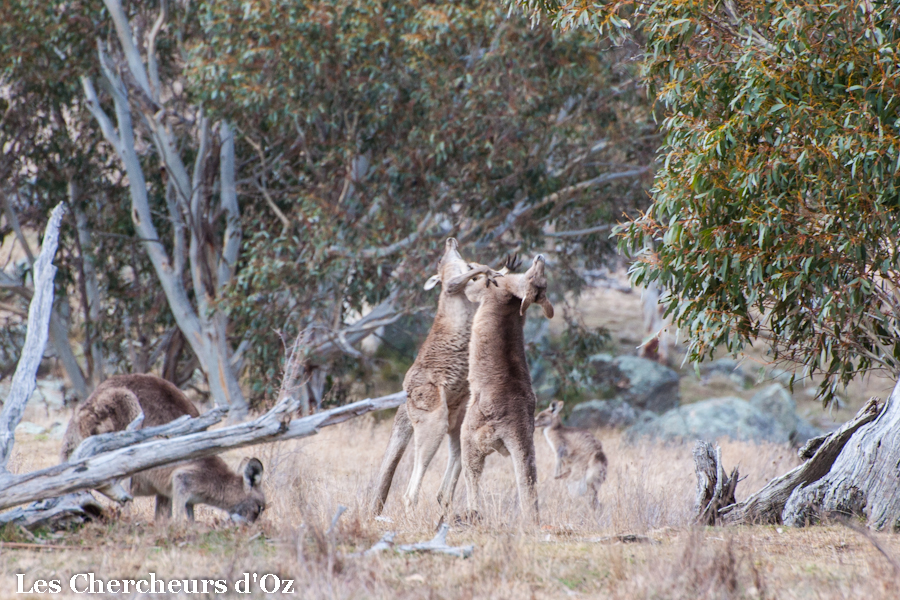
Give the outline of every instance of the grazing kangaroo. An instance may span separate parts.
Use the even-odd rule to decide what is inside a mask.
[[[469,379],[470,396],[461,435],[463,463],[467,488],[467,507],[470,518],[477,516],[478,487],[486,456],[495,451],[512,457],[521,506],[534,524],[538,523],[538,504],[535,490],[536,472],[533,432],[536,400],[526,359],[523,330],[526,310],[533,302],[541,305],[546,318],[552,318],[554,310],[546,295],[547,282],[544,273],[545,258],[538,254],[526,273],[505,276],[497,280],[497,287],[476,286],[466,289],[466,294],[479,305],[473,320],[469,352]],[[455,281],[449,292],[453,294],[460,283]]]
[[[502,274],[482,265],[466,263],[459,253],[457,240],[449,237],[436,274],[424,284],[427,291],[442,282],[442,289],[434,322],[413,364],[405,375],[403,387],[407,394],[407,402],[399,407],[395,417],[388,446],[378,476],[378,488],[372,509],[377,515],[383,510],[396,468],[410,440],[414,437],[414,468],[404,499],[407,506],[415,506],[423,477],[445,434],[450,434],[448,463],[438,497],[438,502],[449,507],[461,471],[460,454],[460,429],[469,393],[467,377],[469,345],[472,319],[477,306],[462,293],[467,282],[482,275],[488,278],[487,286]]]
[[[544,428],[544,435],[555,457],[554,479],[569,478],[578,483],[579,494],[586,492],[590,494],[591,507],[597,508],[598,504],[597,493],[607,474],[607,458],[602,448],[602,444],[587,430],[562,425],[561,414],[565,403],[555,400],[551,405],[536,416],[534,424],[536,428]]]
[[[194,504],[208,504],[226,510],[233,521],[241,523],[254,522],[265,508],[265,500],[261,487],[263,464],[256,458],[245,460],[240,469],[241,474],[234,473],[220,456],[213,456],[146,470],[132,476],[132,493],[136,496],[156,495],[156,520],[171,518],[173,502],[176,521],[194,518]],[[197,409],[178,388],[166,380],[148,374],[131,374],[112,377],[101,384],[77,409],[66,430],[61,456],[65,463],[80,443],[89,436],[124,430],[143,411],[144,417],[141,428],[162,425],[184,415],[199,416]],[[122,499],[120,494],[108,494],[108,487],[98,490],[116,500]]]

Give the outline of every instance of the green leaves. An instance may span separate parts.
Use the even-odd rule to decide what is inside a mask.
[[[771,1],[742,3],[736,15],[703,2],[657,3],[643,9],[640,20],[647,38],[644,72],[667,112],[664,168],[657,175],[652,212],[623,229],[621,247],[639,259],[632,271],[634,281],[658,281],[680,304],[676,321],[691,333],[693,360],[710,355],[721,345],[734,352],[765,333],[775,358],[798,362],[826,377],[820,391],[827,400],[838,382],[846,383],[859,372],[879,367],[900,376],[900,305],[897,292],[900,279],[898,192],[900,143],[896,95],[900,88],[900,73],[883,58],[896,54],[899,2],[885,2],[864,11],[851,2],[813,5]],[[660,242],[653,253],[644,252],[647,233]]]

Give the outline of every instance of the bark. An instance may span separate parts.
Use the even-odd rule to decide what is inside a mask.
[[[698,482],[696,504],[696,523],[703,525],[717,525],[719,521],[719,510],[723,507],[735,504],[735,491],[739,478],[738,469],[734,468],[730,476],[726,476],[721,460],[721,449],[717,444],[714,448],[709,442],[698,441],[694,447],[693,454]]]
[[[299,408],[299,401],[291,397],[284,398],[272,410],[255,420],[211,431],[189,433],[168,439],[148,441],[18,476],[8,475],[0,480],[0,509],[80,490],[94,489],[108,483],[144,470],[164,465],[218,454],[228,449],[310,436],[323,427],[333,425],[368,412],[396,407],[406,401],[405,391],[382,397],[365,400],[292,421],[290,417]],[[186,426],[183,421],[178,427]]]
[[[852,420],[846,423],[838,430],[830,434],[820,443],[810,459],[787,473],[772,480],[760,490],[742,502],[720,509],[718,516],[721,522],[725,524],[749,523],[754,524],[782,524],[786,504],[794,491],[799,487],[810,485],[828,474],[838,457],[842,455],[845,447],[862,427],[875,420],[879,412],[876,399],[872,399]]]
[[[798,486],[788,499],[783,512],[783,520],[786,525],[801,526],[831,516],[864,518],[872,529],[900,532],[900,382],[876,417],[860,426],[835,459],[829,471],[815,481]]]
[[[98,331],[99,327],[101,302],[98,282],[92,249],[92,244],[86,215],[78,205],[73,182],[70,181],[70,202],[75,218],[76,229],[81,261],[81,272],[86,305],[85,324],[86,344],[90,360],[92,387],[96,387],[105,380],[105,373],[103,355]]]
[[[82,78],[88,108],[98,123],[105,138],[115,149],[128,175],[132,205],[132,218],[162,287],[175,320],[206,376],[211,394],[218,405],[230,407],[231,419],[240,420],[246,415],[247,405],[232,365],[232,354],[227,337],[227,317],[217,306],[217,293],[232,278],[241,240],[239,209],[236,196],[233,135],[226,123],[219,124],[220,204],[226,218],[226,229],[221,248],[212,246],[215,213],[208,205],[207,167],[211,146],[211,128],[202,113],[199,119],[199,145],[192,176],[177,149],[180,145],[165,122],[166,111],[159,110],[159,84],[156,70],[155,39],[165,17],[164,5],[151,36],[148,61],[152,73],[148,76],[120,0],[103,0],[116,28],[117,38],[124,54],[133,84],[128,88],[105,52],[103,42],[98,40],[100,66],[114,101],[116,126],[102,108],[91,80]],[[147,128],[167,175],[167,207],[174,225],[174,255],[171,260],[158,236],[150,210],[145,179],[135,147],[131,99],[141,112],[140,119]],[[189,255],[189,267],[196,306],[191,300],[181,275],[186,261],[185,252]],[[190,237],[186,248],[182,237],[185,232]],[[181,214],[188,215],[189,223],[183,223]]]
[[[6,466],[11,454],[14,442],[14,432],[22,417],[24,409],[36,386],[36,373],[44,352],[49,333],[50,316],[52,311],[54,291],[53,281],[57,270],[52,263],[57,247],[60,223],[65,210],[65,204],[59,204],[52,212],[45,231],[40,254],[33,264],[34,291],[29,309],[27,334],[22,352],[10,386],[10,392],[0,412],[0,477],[7,473]]]

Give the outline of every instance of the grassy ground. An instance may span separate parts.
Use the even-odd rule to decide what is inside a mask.
[[[607,598],[737,598],[894,599],[900,597],[900,576],[877,547],[900,559],[900,536],[874,533],[870,539],[840,524],[800,529],[761,527],[695,529],[688,524],[695,483],[689,446],[626,445],[616,432],[599,432],[610,459],[610,477],[601,491],[601,510],[592,512],[582,497],[571,497],[564,483],[552,479],[552,454],[541,436],[537,439],[541,528],[521,529],[511,463],[497,454],[489,458],[484,478],[483,521],[479,526],[452,529],[448,541],[454,545],[475,544],[474,556],[465,560],[445,556],[384,554],[354,558],[351,554],[369,548],[387,531],[397,531],[398,544],[431,539],[438,516],[434,500],[446,458],[443,448],[427,476],[418,508],[407,512],[399,500],[412,466],[408,455],[401,464],[384,515],[391,521],[375,520],[369,509],[375,473],[389,434],[390,422],[366,416],[326,430],[312,438],[254,449],[267,467],[265,486],[269,504],[260,521],[249,527],[232,527],[216,509],[200,508],[195,526],[153,525],[151,500],[143,498],[107,519],[58,536],[38,535],[56,549],[0,547],[0,597],[80,597],[69,592],[68,581],[73,574],[93,572],[99,580],[144,578],[225,580],[229,589],[246,573],[292,579],[298,594],[283,597],[324,598],[561,598],[573,596]],[[725,465],[739,464],[747,479],[737,487],[741,498],[798,462],[794,452],[786,447],[725,442],[722,447]],[[59,441],[20,435],[11,467],[18,472],[53,464]],[[61,579],[61,595],[15,594],[16,574],[22,574],[26,590],[35,579]],[[339,504],[349,507],[332,534],[325,533]],[[5,542],[35,543],[20,531],[3,531]],[[461,483],[456,495],[456,510],[465,506],[465,486]],[[233,597],[268,597],[251,581],[251,594]],[[633,533],[639,541],[625,544],[617,536]],[[225,459],[237,465],[241,454],[228,454]],[[170,597],[201,598],[211,596],[198,593]],[[108,597],[167,597],[127,594]]]

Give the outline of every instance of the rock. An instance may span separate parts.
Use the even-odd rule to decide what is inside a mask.
[[[752,386],[755,382],[755,378],[744,370],[738,361],[727,358],[723,358],[707,363],[703,363],[699,365],[699,371],[704,382],[717,373],[727,377],[740,387],[745,388]]]
[[[36,400],[39,398],[50,408],[58,410],[64,406],[65,402],[66,387],[62,379],[48,377],[37,380],[35,391],[36,396],[31,400]]]
[[[614,358],[602,354],[593,356],[590,360],[599,372],[609,372],[613,366],[623,378],[627,379],[627,384],[617,386],[624,388],[616,397],[629,403],[635,408],[649,410],[656,413],[662,413],[679,405],[679,376],[674,370],[650,360],[634,356],[625,355]]]
[[[46,432],[45,428],[34,423],[27,421],[21,421],[17,426],[14,433],[18,433],[30,435],[38,435],[42,434]]]
[[[795,429],[790,435],[790,441],[793,446],[798,448],[802,446],[809,440],[819,436],[823,435],[827,432],[815,426],[802,417],[797,417],[797,425]]]
[[[575,405],[565,424],[573,427],[588,428],[621,428],[628,427],[639,421],[652,419],[656,416],[648,411],[637,409],[620,398],[611,400],[592,400]]]
[[[62,422],[54,422],[48,432],[49,436],[53,439],[61,439],[64,437],[67,426],[67,424]]]
[[[797,429],[799,418],[796,413],[796,404],[790,393],[780,383],[775,383],[764,388],[758,392],[751,398],[750,403],[761,411],[774,417],[782,427],[790,435]]]
[[[722,397],[703,401],[675,408],[650,421],[638,423],[626,430],[625,439],[633,444],[643,437],[649,437],[664,441],[692,441],[698,439],[712,441],[718,438],[727,437],[735,440],[782,443],[789,443],[790,435],[772,415],[766,414],[745,400],[735,397]]]

